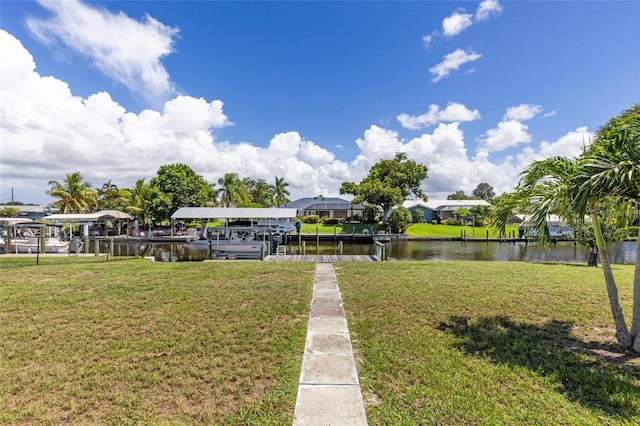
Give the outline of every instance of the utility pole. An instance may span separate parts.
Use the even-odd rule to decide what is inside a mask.
[[[14,189],[12,186],[11,191],[11,203],[13,206],[14,202]]]

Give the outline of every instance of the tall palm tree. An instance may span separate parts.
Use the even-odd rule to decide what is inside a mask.
[[[149,186],[145,184],[144,179],[139,179],[133,188],[129,190],[131,195],[129,200],[129,204],[127,211],[138,219],[141,223],[146,224],[150,222],[147,207],[149,190]]]
[[[284,177],[280,178],[279,179],[276,175],[275,180],[275,192],[274,201],[276,206],[281,206],[285,205],[290,202],[289,198],[286,196],[291,195],[287,189],[288,183],[284,181]]]
[[[613,194],[625,201],[633,203],[637,209],[640,202],[640,105],[635,105],[613,118],[598,130],[595,140],[585,153],[586,161],[583,173],[586,181],[582,188],[583,193],[587,190],[601,194]],[[637,241],[633,288],[633,301],[632,320],[630,333],[633,340],[633,349],[640,353],[640,237]]]
[[[110,179],[101,188],[97,190],[98,198],[98,209],[107,210],[113,209],[118,210],[126,210],[130,204],[131,194],[130,190],[126,188],[119,189]]]
[[[496,226],[503,231],[511,209],[518,206],[525,211],[529,217],[529,223],[534,235],[543,242],[548,240],[547,218],[554,213],[574,227],[584,222],[585,214],[590,217],[601,262],[611,310],[615,325],[617,342],[624,348],[631,348],[632,342],[619,299],[618,291],[601,228],[598,207],[608,195],[590,190],[584,173],[585,163],[583,158],[572,160],[561,156],[533,162],[523,171],[521,180],[515,192],[501,200],[497,211]]]
[[[97,191],[93,190],[89,182],[83,182],[83,178],[79,171],[71,174],[67,174],[63,182],[52,180],[47,183],[52,187],[46,191],[47,195],[57,198],[52,204],[58,207],[64,213],[82,213],[89,212],[93,209],[97,208]]]
[[[220,200],[220,205],[227,207],[234,207],[239,202],[246,201],[247,198],[246,189],[243,183],[238,177],[237,173],[226,173],[223,177],[218,180],[218,185],[221,187],[217,190],[217,194]]]

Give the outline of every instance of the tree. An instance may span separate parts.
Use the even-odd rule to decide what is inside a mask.
[[[253,180],[255,179],[246,178],[242,181],[246,189],[247,197],[249,202],[259,207],[270,207],[274,205],[275,189],[272,185],[270,185],[263,179]]]
[[[247,191],[243,181],[241,181],[236,173],[226,173],[223,177],[218,180],[219,188],[217,194],[220,201],[220,205],[226,207],[235,207],[238,202],[248,201]]]
[[[340,194],[354,194],[353,204],[362,203],[380,207],[382,211],[383,222],[386,223],[390,209],[400,204],[411,194],[424,200],[427,198],[419,186],[427,177],[427,167],[408,159],[407,153],[397,153],[393,159],[382,160],[372,166],[367,176],[358,184],[351,182],[343,182],[340,189]]]
[[[0,216],[5,217],[15,217],[19,215],[20,211],[19,207],[7,206],[0,209]]]
[[[117,210],[126,211],[130,203],[131,194],[129,190],[125,188],[120,189],[110,180],[103,184],[102,188],[97,190],[98,198],[97,196],[98,208],[101,210]]]
[[[486,201],[491,201],[495,197],[495,193],[493,187],[487,183],[484,182],[479,184],[472,192],[473,196]]]
[[[141,224],[150,224],[150,216],[148,208],[148,204],[150,188],[144,181],[144,179],[139,179],[133,188],[129,189],[130,194],[129,203],[126,211],[138,219]]]
[[[178,209],[182,207],[193,207],[202,206],[206,204],[209,185],[206,180],[196,173],[188,166],[184,164],[162,165],[158,171],[156,177],[152,178],[149,184],[149,189],[147,203],[152,220],[156,223],[170,219],[171,215]]]
[[[468,195],[462,190],[459,190],[454,193],[450,194],[447,196],[447,200],[464,200],[470,199],[474,198]]]
[[[580,203],[585,204],[586,194],[595,193],[600,195],[611,194],[636,206],[640,201],[640,105],[636,104],[610,120],[598,130],[594,141],[589,147],[585,154],[586,162],[583,174],[587,180],[581,188],[581,194]],[[637,241],[633,288],[633,305],[630,335],[633,342],[633,349],[640,353],[640,237]]]
[[[413,218],[410,210],[401,206],[394,209],[391,213],[389,219],[389,225],[392,233],[405,233],[406,229],[413,223]]]
[[[584,222],[585,213],[589,215],[595,236],[596,244],[601,262],[611,310],[615,325],[617,342],[624,348],[631,349],[632,341],[624,317],[618,294],[618,290],[612,270],[601,227],[598,209],[609,196],[590,190],[585,173],[585,163],[584,158],[572,160],[562,157],[555,157],[533,162],[522,173],[520,182],[513,193],[502,197],[495,211],[496,225],[503,235],[506,221],[514,207],[519,207],[528,213],[530,228],[540,241],[544,242],[549,240],[548,228],[546,222],[550,214],[556,214],[565,220],[574,228]]]
[[[52,204],[60,209],[61,213],[84,213],[89,212],[97,207],[97,193],[89,182],[83,182],[83,178],[79,171],[67,175],[63,182],[52,180],[47,183],[52,187],[48,190],[46,190],[46,194],[51,196],[57,198]]]
[[[288,197],[290,194],[286,187],[290,185],[284,181],[284,177],[280,178],[279,179],[276,175],[275,180],[275,197],[274,201],[276,206],[283,206],[290,202]]]

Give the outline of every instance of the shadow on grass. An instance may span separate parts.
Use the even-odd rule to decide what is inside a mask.
[[[453,316],[450,321],[441,323],[439,329],[453,334],[458,340],[456,344],[458,349],[471,355],[490,358],[493,363],[526,367],[558,384],[567,398],[592,410],[601,412],[609,416],[625,419],[640,417],[640,367],[622,364],[637,357],[628,356],[616,345],[609,345],[596,342],[583,343],[569,338],[571,324],[557,321],[551,321],[542,326],[516,322],[501,316],[482,318],[471,324],[465,317]]]

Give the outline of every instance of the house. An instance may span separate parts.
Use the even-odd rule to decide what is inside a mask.
[[[351,202],[340,198],[330,197],[305,197],[289,203],[284,207],[297,209],[297,215],[302,216],[317,215],[321,217],[340,218],[344,219],[354,217],[362,218],[364,213],[364,206],[360,204],[351,205]]]
[[[429,223],[439,223],[439,221],[448,219],[453,217],[453,212],[461,208],[471,209],[477,206],[490,206],[490,203],[484,200],[471,199],[469,200],[430,200],[426,202],[421,200],[405,200],[402,205],[413,213],[415,211],[419,209],[422,211],[422,221]]]
[[[59,209],[48,206],[32,205],[1,205],[0,209],[7,207],[11,208],[15,208],[19,210],[18,218],[24,218],[33,220],[37,220],[42,219],[44,216],[59,212]]]

